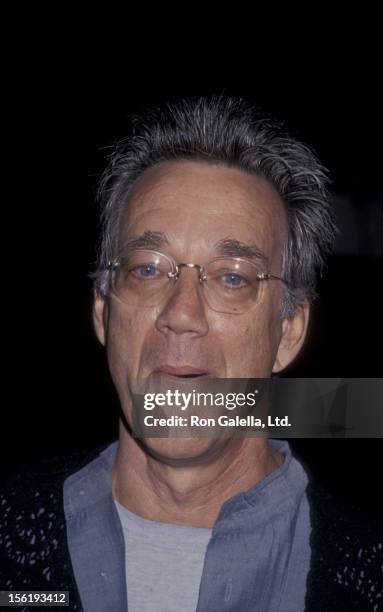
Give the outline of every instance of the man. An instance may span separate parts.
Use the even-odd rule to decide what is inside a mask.
[[[121,403],[120,440],[91,459],[39,474],[38,486],[21,498],[15,483],[3,496],[4,516],[1,535],[4,553],[2,589],[70,590],[70,608],[91,611],[134,611],[357,610],[377,609],[383,600],[373,557],[381,553],[382,544],[369,526],[359,524],[351,513],[345,514],[326,493],[319,489],[292,455],[288,443],[255,436],[232,437],[217,446],[216,437],[134,435],[136,388],[140,381],[173,385],[221,379],[266,379],[284,369],[297,355],[305,339],[311,303],[315,296],[315,277],[333,243],[335,232],[327,188],[327,173],[310,149],[290,137],[282,125],[264,116],[244,100],[221,97],[182,101],[134,118],[132,136],[118,145],[100,184],[103,231],[95,280],[94,325],[98,339],[106,348],[110,372]]]

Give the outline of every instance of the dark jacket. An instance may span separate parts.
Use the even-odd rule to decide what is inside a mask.
[[[89,454],[73,456],[44,463],[32,471],[8,478],[0,493],[0,590],[66,590],[70,592],[70,611],[82,609],[69,555],[63,506],[63,481],[70,475],[92,460],[98,454],[99,449]],[[306,610],[311,611],[329,612],[383,610],[383,530],[376,520],[366,520],[354,509],[339,503],[310,477],[307,493],[310,509],[312,530],[310,542],[312,551],[310,568],[307,580]]]

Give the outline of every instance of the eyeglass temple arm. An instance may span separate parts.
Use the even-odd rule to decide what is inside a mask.
[[[281,277],[279,276],[263,272],[258,274],[257,277],[258,280],[267,280],[274,279],[282,281],[284,284],[288,285],[287,281]]]
[[[113,270],[121,265],[119,261],[115,260],[111,261],[111,260],[107,262],[106,269],[109,270]]]

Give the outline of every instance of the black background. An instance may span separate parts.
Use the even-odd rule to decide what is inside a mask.
[[[94,262],[98,220],[94,196],[98,177],[105,164],[106,146],[126,134],[126,115],[148,105],[183,96],[222,93],[246,96],[288,123],[294,132],[313,147],[332,173],[334,197],[345,200],[339,245],[319,286],[321,300],[314,309],[306,347],[285,375],[308,377],[379,377],[381,372],[382,258],[376,239],[383,208],[382,169],[382,106],[375,49],[352,55],[340,45],[333,55],[312,57],[312,41],[275,59],[259,45],[245,63],[241,53],[233,55],[222,47],[207,48],[205,54],[184,56],[179,45],[166,51],[159,46],[143,59],[138,47],[123,45],[114,55],[107,40],[72,38],[70,30],[55,44],[53,31],[39,44],[37,32],[29,44],[13,47],[6,87],[7,110],[3,114],[3,155],[9,164],[3,186],[3,305],[3,386],[1,469],[18,469],[39,459],[108,442],[117,434],[117,400],[107,372],[104,352],[93,336],[90,320],[91,287],[87,275]],[[320,480],[339,495],[373,512],[382,508],[377,489],[382,445],[380,439],[356,440],[292,440],[293,447]]]

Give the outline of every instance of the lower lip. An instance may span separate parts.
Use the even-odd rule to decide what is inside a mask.
[[[190,380],[202,378],[210,376],[207,373],[205,374],[199,374],[183,376],[184,375],[177,375],[173,374],[163,371],[156,371],[152,373],[152,376],[157,377],[164,377],[179,380]]]

